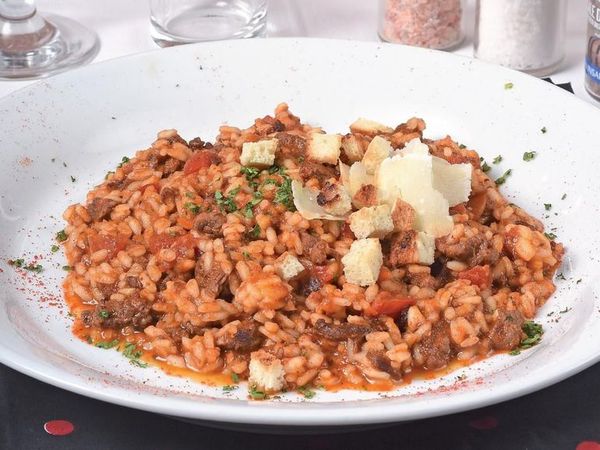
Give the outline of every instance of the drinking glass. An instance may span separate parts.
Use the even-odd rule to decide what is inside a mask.
[[[151,35],[155,42],[162,47],[195,42],[217,40],[240,38],[261,37],[265,35],[266,27],[267,0],[150,0],[151,26]]]
[[[0,79],[29,79],[47,76],[91,61],[96,55],[99,49],[99,41],[97,35],[77,22],[62,16],[50,15],[42,15],[37,11],[34,0],[0,0]]]

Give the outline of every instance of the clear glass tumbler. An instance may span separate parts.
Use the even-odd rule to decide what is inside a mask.
[[[241,38],[261,37],[265,35],[266,29],[267,0],[150,0],[151,20],[151,35],[155,42],[162,47],[195,42]]]

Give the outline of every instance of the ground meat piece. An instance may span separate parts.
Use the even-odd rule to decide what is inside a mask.
[[[104,299],[108,299],[116,290],[116,285],[115,283],[109,284],[99,283],[95,286],[100,292],[102,295]]]
[[[106,184],[107,188],[114,190],[120,190],[122,189],[129,184],[126,180],[111,180]]]
[[[425,336],[413,349],[415,360],[422,360],[422,367],[427,370],[440,369],[447,365],[453,356],[453,352],[449,335],[449,325],[445,320],[441,320],[434,325],[429,335]]]
[[[323,337],[336,341],[343,341],[349,339],[354,339],[362,337],[371,331],[371,327],[368,326],[349,323],[334,324],[328,323],[323,319],[318,319],[314,326],[315,333]]]
[[[215,298],[218,296],[227,278],[227,274],[223,271],[218,263],[214,261],[209,270],[204,268],[203,260],[198,260],[195,269],[194,276],[201,290],[203,290],[206,294]]]
[[[249,352],[258,349],[264,340],[264,336],[260,333],[258,324],[252,320],[246,320],[239,325],[235,334],[231,336],[225,336],[222,341],[217,342],[220,347],[226,350],[234,350],[240,352]]]
[[[322,264],[326,261],[327,257],[328,244],[320,238],[313,236],[306,232],[302,232],[300,236],[302,245],[305,253],[313,264]]]
[[[306,181],[312,178],[315,178],[322,182],[333,177],[337,177],[338,176],[336,167],[324,164],[320,164],[308,161],[305,161],[300,165],[299,174],[303,181]]]
[[[177,142],[182,144],[186,146],[188,146],[188,143],[182,137],[177,134],[170,136],[168,139],[167,137],[167,142],[170,144],[176,143]]]
[[[498,309],[498,316],[491,329],[489,335],[491,345],[494,349],[501,350],[511,350],[518,346],[522,338],[523,333],[522,328],[524,321],[523,317],[518,310],[507,311],[502,309]]]
[[[408,312],[409,308],[404,308],[406,309],[401,310],[397,317],[396,317],[394,321],[400,331],[400,332],[404,333],[406,331],[408,323]]]
[[[170,200],[174,200],[177,192],[174,188],[165,187],[160,191],[160,195],[161,201],[166,202]]]
[[[444,255],[449,259],[464,261],[471,267],[484,264],[493,264],[498,260],[499,256],[498,252],[493,248],[491,242],[481,234],[477,234],[455,244],[446,244],[446,237],[436,240],[436,247],[440,253]]]
[[[223,224],[227,221],[224,215],[217,212],[207,212],[205,211],[198,214],[194,220],[193,227],[196,231],[201,234],[205,234],[211,237],[217,237],[222,235],[221,231]]]
[[[419,263],[419,257],[417,247],[417,232],[413,230],[409,231],[404,231],[393,234],[390,240],[390,244],[389,263],[396,268],[407,264]]]
[[[375,186],[371,184],[365,184],[360,187],[358,191],[354,194],[353,201],[357,208],[369,207],[377,205],[377,190]]]
[[[117,201],[111,199],[103,198],[94,198],[91,203],[88,204],[86,208],[91,217],[93,221],[100,221],[105,219],[109,217],[112,210],[118,203]]]
[[[203,149],[205,146],[205,142],[199,137],[198,137],[191,139],[188,145],[190,149],[194,151]]]
[[[165,162],[163,168],[163,177],[167,177],[173,173],[182,169],[184,164],[183,161],[181,161],[175,158],[168,158]]]
[[[278,133],[276,136],[279,142],[278,152],[280,152],[283,157],[290,158],[294,158],[304,156],[306,151],[306,139],[300,136],[294,134],[286,133]]]
[[[391,361],[383,352],[368,352],[367,357],[376,369],[387,373],[394,379],[400,379],[402,376],[401,372],[392,366]]]
[[[139,278],[135,276],[127,276],[126,278],[126,282],[129,287],[131,287],[139,289],[143,288],[143,285]]]
[[[137,296],[132,296],[120,301],[111,299],[96,306],[95,310],[90,310],[83,313],[81,317],[85,326],[119,329],[129,326],[133,326],[137,330],[142,330],[154,321],[150,309],[150,305],[144,300]]]

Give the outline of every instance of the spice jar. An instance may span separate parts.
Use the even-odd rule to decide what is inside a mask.
[[[463,39],[462,22],[462,0],[380,0],[379,25],[378,30],[380,38],[385,41],[435,49],[447,49],[457,46]]]
[[[566,0],[478,0],[476,11],[475,56],[480,59],[539,76],[550,74],[559,66],[564,56],[566,17]]]
[[[585,63],[585,86],[589,94],[593,96],[595,99],[600,100],[600,0],[589,0],[588,17],[588,32],[587,49]]]

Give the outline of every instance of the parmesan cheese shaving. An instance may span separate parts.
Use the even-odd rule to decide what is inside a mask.
[[[338,221],[344,221],[346,216],[338,216],[327,213],[324,208],[318,205],[317,200],[318,191],[303,187],[301,183],[293,179],[292,184],[292,191],[294,204],[299,213],[306,219],[310,220],[317,219],[322,219]]]

